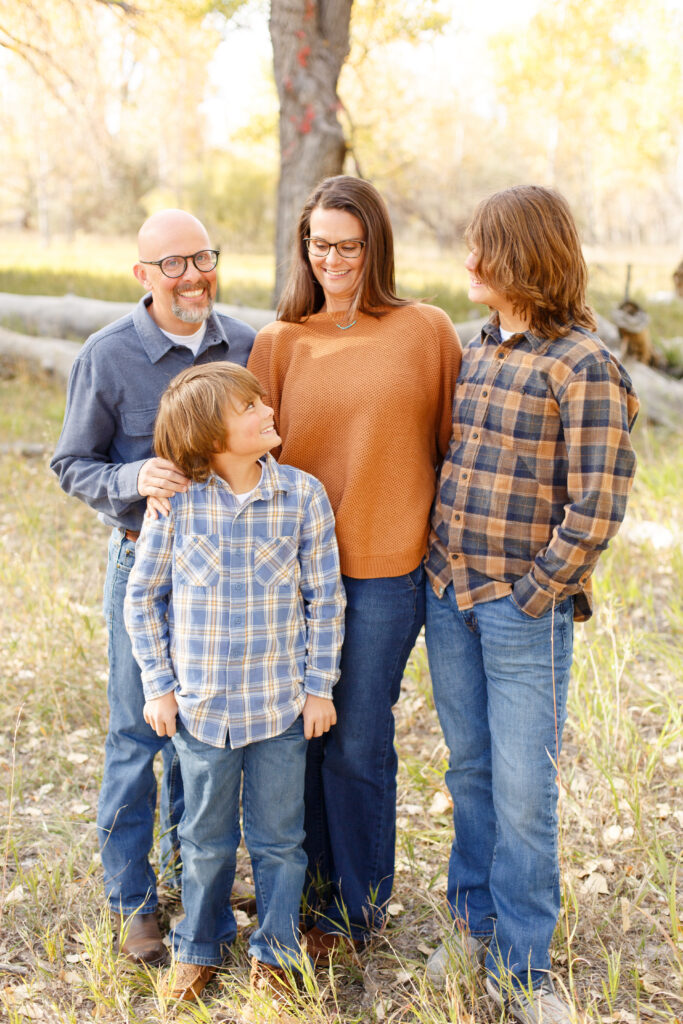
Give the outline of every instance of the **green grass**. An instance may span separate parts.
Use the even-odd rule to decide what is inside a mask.
[[[104,632],[100,610],[107,532],[85,506],[62,495],[44,459],[28,460],[5,454],[0,459],[0,1011],[10,1023],[44,1019],[59,1024],[210,1021],[246,997],[248,969],[244,928],[219,979],[207,991],[207,1007],[175,1011],[160,998],[157,973],[126,968],[113,951],[110,923],[102,910],[100,869],[94,822],[106,720]],[[683,827],[679,798],[683,750],[683,553],[681,520],[682,436],[657,434],[638,426],[635,440],[641,460],[626,524],[600,562],[596,580],[596,616],[577,628],[575,666],[561,768],[563,910],[553,944],[553,965],[559,982],[588,1024],[674,1020],[682,1015],[681,851]],[[424,963],[446,928],[445,889],[452,826],[443,775],[447,757],[433,705],[424,646],[420,640],[408,666],[396,715],[399,758],[397,873],[388,929],[359,961],[347,954],[313,980],[292,1013],[295,1020],[324,1024],[382,1021],[398,1024],[483,1024],[501,1020],[484,995],[481,974],[464,964],[444,994],[425,983]],[[0,432],[12,438],[54,444],[63,407],[63,392],[48,380],[19,375],[0,381]],[[669,531],[669,547],[657,547],[642,532],[644,522]],[[174,908],[164,901],[165,921]],[[249,873],[241,852],[240,872]]]
[[[80,237],[70,241],[57,239],[45,247],[35,235],[28,233],[8,233],[0,242],[0,292],[54,295],[72,294],[112,301],[137,301],[142,291],[131,273],[136,256],[134,239]],[[671,274],[675,262],[673,250],[663,249],[657,251],[643,250],[638,263],[639,250],[587,251],[591,273],[589,297],[596,310],[607,317],[622,298],[628,260],[632,261],[633,298],[646,307],[650,315],[652,337],[656,341],[683,335],[683,302],[679,300],[660,302],[649,301],[646,296],[658,291],[671,291]],[[467,275],[463,265],[464,251],[440,253],[399,243],[397,247],[397,285],[399,293],[438,305],[456,322],[486,315],[486,308],[471,305],[467,297]],[[219,297],[222,302],[271,309],[274,280],[274,259],[271,253],[236,253],[224,248],[219,262]],[[9,328],[20,329],[17,324],[5,323]]]

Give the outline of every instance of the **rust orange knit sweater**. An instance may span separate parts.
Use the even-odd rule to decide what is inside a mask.
[[[430,509],[435,492],[437,467],[447,450],[452,428],[452,397],[460,363],[461,346],[448,316],[437,307],[418,304],[392,309],[379,319],[360,313],[352,328],[340,330],[341,314],[317,313],[301,324],[278,321],[259,331],[248,364],[263,385],[283,442],[279,460],[311,473],[323,482],[335,513],[342,572],[357,579],[401,575],[415,569],[426,552]]]

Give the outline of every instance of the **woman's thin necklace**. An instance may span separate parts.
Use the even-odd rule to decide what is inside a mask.
[[[347,330],[354,326],[357,322],[357,318],[350,322],[345,324],[337,323],[335,315],[335,311],[327,311],[331,312],[332,322],[341,330]]]

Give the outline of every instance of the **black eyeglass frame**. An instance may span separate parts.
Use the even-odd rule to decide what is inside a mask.
[[[315,236],[308,236],[303,238],[305,244],[309,255],[319,256],[323,258],[328,255],[331,248],[335,248],[338,255],[343,259],[354,259],[359,258],[366,244],[366,240],[356,239],[345,239],[334,243],[330,243],[323,239],[316,239]],[[343,254],[339,250],[340,245],[348,244],[349,242],[353,242],[361,246],[360,250],[357,254],[352,256],[347,254]],[[328,246],[326,253],[315,252],[311,252],[310,243],[315,240]]]
[[[158,266],[163,275],[171,279],[176,279],[182,277],[186,272],[189,260],[191,260],[196,268],[200,273],[213,271],[217,265],[220,254],[220,250],[204,248],[191,255],[185,256],[171,254],[160,260],[155,261],[139,260],[140,263]],[[183,266],[179,274],[169,274],[164,270],[162,264],[170,259],[183,260]],[[204,268],[197,266],[196,257],[205,252],[212,253],[215,258],[212,266],[208,268]]]

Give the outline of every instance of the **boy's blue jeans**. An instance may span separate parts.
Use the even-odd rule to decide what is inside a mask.
[[[240,785],[243,777],[243,818],[245,842],[251,858],[260,927],[250,936],[249,955],[272,965],[296,966],[299,956],[299,909],[307,861],[303,849],[303,794],[307,743],[303,733],[303,720],[301,715],[283,734],[236,749],[213,747],[194,738],[180,722],[173,741],[179,756],[185,791],[185,811],[178,829],[182,856],[182,894],[185,917],[173,930],[174,953],[180,962],[213,965],[221,964],[226,948],[236,937],[236,925],[230,901],[240,835],[239,826]]]
[[[182,813],[183,797],[181,777],[173,746],[169,739],[159,737],[143,720],[144,696],[139,667],[134,658],[123,618],[123,606],[128,579],[135,559],[135,543],[125,538],[120,529],[114,529],[110,538],[104,596],[104,612],[108,633],[109,676],[107,693],[110,713],[105,749],[105,763],[99,799],[97,820],[106,894],[112,911],[126,915],[138,911],[142,914],[154,912],[157,903],[156,880],[149,859],[153,836],[157,789],[153,763],[156,754],[162,752],[164,764],[160,805],[161,855],[162,871],[168,867],[170,885],[177,884],[173,867],[177,844],[175,829]]]
[[[394,876],[396,826],[397,758],[395,748],[393,706],[399,698],[404,669],[424,620],[424,570],[422,564],[410,573],[395,577],[364,579],[342,576],[347,599],[340,678],[333,691],[338,723],[323,737],[309,741],[306,786],[306,850],[309,861],[309,882],[320,876],[331,884],[332,897],[317,923],[321,930],[349,932],[354,939],[364,941],[370,928],[380,928],[384,922]],[[307,895],[315,902],[312,888]]]
[[[446,779],[453,800],[455,837],[451,848],[447,896],[453,915],[465,923],[473,936],[492,939],[485,967],[494,975],[506,968],[516,984],[538,986],[550,967],[549,948],[560,907],[559,874],[557,843],[557,761],[564,723],[573,645],[573,598],[567,599],[538,619],[529,618],[508,596],[459,612],[451,583],[441,600],[427,586],[426,639],[436,707],[451,757]]]

